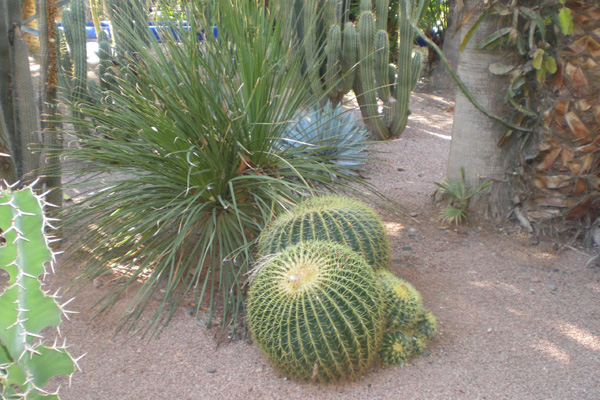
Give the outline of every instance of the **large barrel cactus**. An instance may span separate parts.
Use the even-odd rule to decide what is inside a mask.
[[[374,269],[389,268],[390,258],[389,242],[382,222],[374,210],[360,201],[341,196],[322,196],[308,199],[278,218],[263,232],[259,240],[258,250],[260,255],[266,255],[275,253],[288,246],[302,241],[315,240],[327,240],[345,244],[364,257]]]
[[[413,325],[423,313],[424,309],[420,293],[409,283],[397,277],[392,273],[386,270],[378,270],[377,275],[383,284],[384,294],[384,299],[386,311],[386,319],[389,330],[399,329]]]
[[[364,258],[352,251],[349,247],[333,242],[300,242],[285,249],[280,253],[269,257],[255,270],[248,295],[247,311],[248,321],[253,338],[273,365],[294,378],[321,382],[328,381],[352,380],[360,376],[377,356],[384,328],[382,292],[379,282],[372,268],[366,264]]]

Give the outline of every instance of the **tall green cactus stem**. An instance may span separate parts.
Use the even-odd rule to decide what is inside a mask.
[[[65,33],[70,50],[70,56],[73,63],[73,74],[72,78],[73,82],[71,96],[72,101],[76,102],[85,99],[87,95],[87,67],[86,32],[85,25],[87,0],[71,0],[69,12],[63,14],[63,21]]]
[[[42,389],[49,379],[56,375],[71,375],[74,371],[76,362],[67,351],[65,345],[44,346],[40,332],[49,327],[58,327],[64,311],[53,296],[44,291],[38,278],[47,274],[45,263],[52,263],[54,259],[45,230],[48,222],[43,213],[44,201],[36,196],[30,186],[20,191],[3,190],[0,194],[0,226],[4,231],[6,242],[0,249],[0,267],[8,272],[10,277],[8,284],[0,296],[0,397],[8,399],[16,398],[37,399],[58,399],[57,394],[50,394]]]
[[[375,42],[376,53],[375,54],[377,91],[378,96],[383,102],[387,102],[391,95],[390,86],[390,82],[394,82],[389,80],[389,38],[387,32],[384,30],[380,30],[376,33]]]
[[[389,9],[390,7],[389,0],[377,0],[375,5],[376,9],[376,27],[377,31],[386,30],[387,26]]]
[[[364,119],[371,132],[379,139],[386,139],[392,137],[399,136],[405,128],[408,119],[410,94],[418,78],[420,71],[420,65],[412,54],[413,35],[410,23],[419,16],[423,7],[424,0],[416,0],[414,8],[411,0],[399,0],[398,18],[399,43],[397,56],[398,60],[398,67],[396,71],[387,65],[389,54],[389,41],[384,43],[387,37],[386,28],[389,2],[377,0],[376,4],[377,20],[375,21],[371,8],[371,0],[362,0],[361,5],[362,12],[358,24],[358,28],[360,35],[360,62],[359,71],[355,81],[354,89]],[[376,91],[383,104],[383,112],[379,111]],[[370,58],[375,52],[375,62]],[[375,80],[371,70],[375,68]],[[374,40],[375,48],[371,47]]]
[[[387,329],[391,331],[412,326],[422,314],[424,311],[421,295],[411,284],[399,278],[388,270],[378,270],[377,275],[381,282],[384,290],[384,302],[385,302]]]
[[[360,64],[354,87],[360,109],[366,124],[370,131],[379,139],[384,139],[388,134],[388,128],[379,116],[377,96],[375,84],[375,17],[371,11],[363,11],[361,15],[357,26],[360,40],[359,45]],[[361,5],[367,2],[363,1]]]
[[[0,138],[2,147],[2,153],[7,154],[13,154],[14,149],[20,148],[18,142],[20,138],[15,129],[14,112],[14,99],[12,87],[12,75],[11,46],[8,39],[9,26],[8,11],[6,1],[0,4],[0,119]],[[14,157],[2,157],[0,160],[1,169],[0,170],[0,177],[10,182],[15,182],[18,178],[17,164]]]
[[[341,48],[342,44],[341,39],[341,31],[338,25],[332,25],[330,28],[329,33],[327,37],[326,50],[327,57],[326,62],[326,86],[330,88],[330,97],[338,98],[340,95],[342,87],[337,84],[336,80],[339,80],[341,69]]]
[[[38,114],[38,109],[35,103],[35,94],[29,66],[29,56],[27,44],[23,33],[18,25],[13,25],[12,29],[13,33],[12,55],[13,63],[12,68],[15,98],[16,102],[17,117],[20,136],[20,151],[15,158],[18,170],[18,174],[25,183],[33,181],[35,172],[39,167],[40,163],[39,154],[36,153],[36,149],[40,147],[40,132],[41,128]]]
[[[280,0],[280,11],[289,21],[290,30],[285,35],[284,41],[290,44],[292,51],[302,51],[304,58],[304,72],[310,79],[312,92],[315,97],[322,98],[326,97],[335,105],[341,101],[344,95],[352,89],[354,68],[357,62],[357,41],[353,37],[355,33],[353,24],[347,21],[350,4],[346,1],[338,0]],[[336,33],[339,29],[341,37]]]
[[[354,82],[356,71],[356,66],[358,62],[358,34],[353,23],[349,22],[346,23],[343,31],[342,70],[341,93],[345,95],[347,93],[352,89]]]
[[[389,268],[390,258],[389,242],[382,222],[375,211],[363,203],[348,197],[338,196],[324,196],[311,198],[304,201],[287,213],[281,215],[268,227],[264,230],[259,239],[258,252],[262,256],[275,253],[289,246],[303,241],[314,240],[326,240],[345,244],[364,257],[374,269]]]
[[[111,87],[110,81],[111,79],[108,74],[109,69],[110,65],[110,43],[109,38],[106,32],[101,31],[98,37],[98,41],[99,47],[98,56],[99,60],[98,71],[100,86],[102,90],[107,90]]]
[[[412,68],[412,49],[414,36],[412,33],[410,24],[411,20],[411,0],[399,0],[398,21],[399,42],[398,51],[398,73],[395,97],[397,102],[395,104],[396,109],[394,113],[395,117],[390,123],[390,136],[396,136],[400,134],[404,131],[408,120],[410,95],[413,87],[412,82],[413,75]]]
[[[380,286],[373,270],[368,266],[363,258],[346,246],[331,242],[313,242],[298,243],[269,258],[257,268],[248,293],[247,311],[249,326],[254,339],[271,363],[292,377],[303,380],[326,381],[352,380],[360,376],[376,358],[383,332],[383,305]]]

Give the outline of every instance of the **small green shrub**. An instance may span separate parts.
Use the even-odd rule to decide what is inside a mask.
[[[247,311],[248,323],[254,339],[271,363],[288,375],[298,379],[320,381],[352,380],[360,376],[377,356],[384,326],[382,294],[380,284],[372,269],[363,258],[348,247],[337,243],[312,241],[299,243],[288,247],[278,254],[267,258],[256,270],[248,295]]]
[[[364,257],[374,269],[389,268],[390,258],[389,242],[382,221],[373,209],[361,202],[351,198],[342,196],[324,196],[309,198],[287,212],[282,214],[268,226],[259,239],[258,251],[261,256],[275,253],[288,246],[302,241],[313,240],[327,240],[345,244]]]
[[[461,179],[450,179],[443,183],[434,182],[439,188],[441,195],[449,199],[451,206],[442,210],[440,217],[442,223],[449,224],[453,223],[457,226],[467,219],[468,208],[470,199],[475,195],[487,187],[493,182],[487,181],[483,183],[473,190],[465,183],[465,172],[464,167],[461,167]]]

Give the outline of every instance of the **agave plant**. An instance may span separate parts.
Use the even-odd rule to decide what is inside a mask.
[[[143,280],[120,327],[137,325],[145,333],[160,326],[159,317],[166,311],[165,325],[186,295],[195,296],[196,312],[207,305],[213,313],[215,300],[223,305],[223,325],[235,319],[243,304],[244,279],[252,260],[252,247],[257,236],[274,214],[322,188],[350,187],[348,183],[361,181],[360,177],[349,174],[347,165],[338,163],[329,146],[316,143],[311,157],[303,156],[305,149],[293,147],[282,151],[278,145],[299,110],[312,108],[319,99],[312,99],[307,84],[302,80],[301,59],[286,48],[281,37],[284,26],[265,10],[263,3],[243,0],[214,1],[210,14],[218,16],[219,38],[207,35],[199,43],[198,32],[217,23],[204,15],[202,2],[189,2],[184,14],[189,30],[179,30],[177,43],[170,33],[159,41],[126,30],[127,23],[118,24],[124,31],[119,34],[137,49],[110,77],[115,83],[94,102],[86,100],[70,105],[87,117],[77,122],[93,133],[75,132],[78,144],[70,147],[65,154],[84,178],[81,190],[95,191],[65,210],[71,230],[76,228],[85,268],[78,283],[83,285],[101,276],[121,271],[118,283],[106,295],[100,312],[107,311],[136,280]],[[135,324],[153,296],[160,300],[147,324]],[[349,145],[343,142],[336,145],[342,148]]]
[[[279,143],[280,149],[294,148],[298,151],[295,153],[302,157],[321,156],[327,156],[328,162],[332,162],[342,167],[344,171],[350,174],[356,174],[366,162],[368,131],[362,122],[350,110],[344,110],[341,105],[334,106],[329,101],[323,106],[318,106],[310,110],[301,112],[297,121],[289,126]]]

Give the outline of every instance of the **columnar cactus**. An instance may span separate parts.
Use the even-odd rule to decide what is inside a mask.
[[[56,298],[43,290],[38,277],[47,275],[45,264],[53,262],[53,254],[49,246],[49,240],[45,232],[47,221],[43,213],[44,201],[29,187],[20,191],[3,190],[0,194],[0,226],[3,230],[0,251],[0,267],[8,272],[10,277],[8,284],[0,296],[0,398],[5,399],[22,398],[29,399],[47,398],[58,399],[57,395],[44,391],[43,387],[50,378],[56,375],[71,375],[74,371],[75,361],[67,351],[65,345],[44,346],[40,332],[49,327],[59,327],[64,309],[56,302]]]
[[[424,0],[399,0],[399,9],[390,11],[398,15],[399,44],[397,57],[398,68],[389,63],[389,39],[387,29],[390,0],[376,0],[374,11],[372,0],[362,0],[360,6],[361,13],[357,26],[346,20],[351,2],[340,0],[309,1],[281,0],[280,12],[285,9],[285,15],[290,21],[290,32],[287,37],[293,46],[305,54],[305,73],[310,77],[313,94],[318,97],[326,96],[336,105],[351,89],[355,92],[364,120],[372,134],[380,140],[400,135],[406,126],[409,110],[408,106],[410,95],[416,84],[421,69],[421,53],[412,49],[414,36],[410,24],[418,20],[424,8]],[[383,104],[383,112],[379,111],[379,99]]]
[[[70,87],[70,97],[73,102],[81,101],[85,99],[88,94],[87,87],[87,63],[86,40],[87,42],[85,23],[86,25],[86,14],[87,0],[71,0],[70,5],[70,9],[64,10],[62,18],[65,31],[65,35],[70,51],[70,58],[72,65],[70,69],[72,81]]]
[[[405,128],[409,113],[409,104],[410,94],[417,82],[421,66],[421,53],[412,50],[414,35],[411,29],[411,21],[417,21],[423,8],[423,0],[399,0],[398,18],[399,41],[397,58],[398,62],[397,68],[388,66],[389,54],[389,38],[386,28],[389,2],[380,0],[376,1],[376,14],[372,12],[370,0],[362,0],[361,5],[361,13],[357,26],[360,38],[359,48],[361,54],[358,74],[355,82],[354,89],[364,119],[372,133],[379,139],[399,136]],[[379,113],[379,106],[376,94],[383,103],[383,113]]]
[[[383,304],[380,284],[372,269],[363,258],[346,246],[332,242],[311,241],[299,243],[284,249],[281,253],[268,257],[257,269],[253,277],[248,295],[247,312],[249,326],[254,340],[272,364],[293,378],[322,382],[327,381],[351,380],[360,376],[377,356],[383,332]]]
[[[390,258],[389,242],[382,221],[373,209],[361,202],[348,197],[338,196],[324,196],[307,199],[294,208],[278,217],[259,237],[258,251],[260,255],[273,254],[290,245],[309,240],[327,240],[345,244],[364,257],[374,269],[389,268]]]

